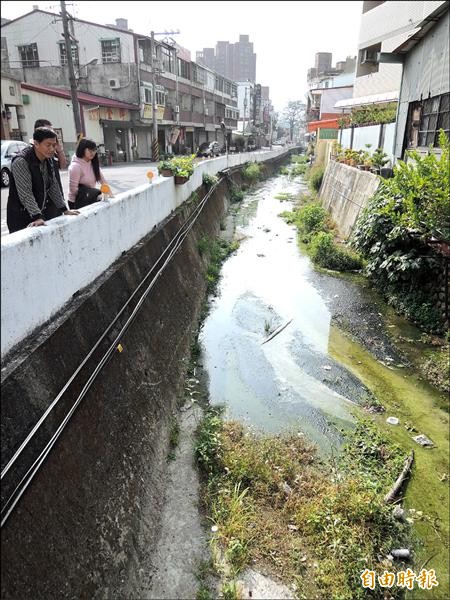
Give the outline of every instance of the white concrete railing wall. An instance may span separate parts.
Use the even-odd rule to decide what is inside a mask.
[[[222,156],[199,163],[189,181],[181,186],[174,184],[174,178],[157,178],[153,184],[146,184],[119,195],[107,202],[96,203],[81,210],[81,216],[65,216],[49,221],[46,227],[30,228],[2,237],[1,254],[2,284],[1,289],[1,351],[2,357],[17,344],[48,320],[70,300],[73,294],[87,286],[106,270],[124,252],[130,249],[190,196],[202,183],[202,173],[214,174],[224,169],[251,161],[261,162],[285,154],[289,150],[278,149]]]

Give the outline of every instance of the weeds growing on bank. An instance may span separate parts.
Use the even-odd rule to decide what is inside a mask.
[[[356,253],[351,251],[342,244],[337,244],[334,239],[334,225],[327,212],[316,199],[315,194],[310,194],[300,199],[300,204],[292,211],[286,211],[280,214],[288,224],[296,224],[299,240],[303,244],[313,263],[317,266],[332,270],[342,271],[357,270],[362,268],[363,262]]]
[[[171,423],[169,434],[169,453],[167,459],[170,460],[175,460],[175,451],[179,443],[180,427],[177,419],[173,416]]]
[[[210,521],[217,529],[211,542],[214,561],[231,598],[238,598],[234,579],[246,566],[255,563],[268,574],[296,587],[299,598],[321,597],[355,599],[368,597],[361,585],[360,574],[366,568],[381,573],[385,570],[395,572],[396,568],[386,557],[392,549],[406,543],[407,526],[392,517],[392,508],[384,505],[383,496],[401,471],[403,460],[399,448],[393,445],[367,421],[361,422],[349,436],[341,461],[326,466],[319,460],[313,447],[297,434],[275,435],[254,434],[239,423],[223,421],[219,409],[211,407],[197,430],[196,455],[203,477],[203,498]],[[371,598],[383,598],[384,591],[379,588],[372,592]],[[401,589],[392,589],[392,598],[401,597]]]
[[[208,293],[214,292],[219,278],[221,265],[226,258],[239,247],[239,242],[229,242],[220,238],[210,239],[205,236],[198,241],[198,248],[201,255],[207,257],[208,263],[206,278],[207,280],[207,289]]]
[[[262,178],[263,170],[263,166],[255,161],[251,163],[247,163],[244,167],[242,171],[242,177],[246,180],[251,184],[255,183]]]

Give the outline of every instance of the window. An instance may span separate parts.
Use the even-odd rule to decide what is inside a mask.
[[[101,40],[102,58],[102,63],[120,63],[121,61],[120,38],[105,40]]]
[[[67,65],[67,56],[65,42],[60,40],[59,45],[60,60],[61,66]],[[72,58],[74,65],[79,66],[79,59],[78,48],[76,44],[71,44],[71,50]]]
[[[144,103],[151,104],[152,104],[152,92],[151,88],[144,87],[143,89],[144,95]]]
[[[181,59],[178,59],[178,72],[179,76],[184,78],[186,79],[190,79],[190,74],[189,63]]]
[[[192,79],[194,82],[203,84],[206,80],[206,74],[204,70],[194,63],[193,62],[191,66],[192,70]]]
[[[156,104],[161,106],[165,106],[166,94],[164,88],[161,86],[156,86]],[[143,102],[147,104],[152,104],[152,87],[143,87]]]
[[[174,73],[175,69],[174,68],[174,60],[173,51],[163,46],[162,45],[161,49],[163,69],[171,73]]]
[[[156,101],[157,105],[164,106],[165,106],[165,102],[166,96],[164,89],[159,89],[157,86],[156,91]]]
[[[9,86],[9,93],[11,96],[15,96],[15,87],[13,86]]]
[[[192,110],[191,109],[191,96],[186,94],[181,94],[181,110],[188,111]]]
[[[29,67],[27,68],[35,67],[39,67],[39,59],[37,46],[36,42],[28,45],[18,46],[21,63],[22,61],[22,67]]]
[[[219,91],[223,91],[224,80],[222,78],[216,77],[215,82],[215,89]]]
[[[215,113],[216,117],[223,118],[225,117],[225,107],[223,104],[215,103]]]
[[[424,101],[420,119],[418,141],[418,146],[428,147],[429,145],[438,146],[439,129],[443,129],[447,136],[450,137],[449,112],[450,95],[449,93],[431,98]]]
[[[363,48],[359,51],[358,63],[357,66],[356,77],[362,76],[377,72],[379,71],[379,64],[377,56],[378,53],[381,52],[381,43],[379,43],[369,47]]]

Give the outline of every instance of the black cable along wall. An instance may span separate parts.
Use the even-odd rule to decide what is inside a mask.
[[[198,204],[186,205],[123,257],[66,309],[58,324],[27,359],[9,373],[2,385],[2,494],[3,519],[14,502],[14,490],[36,460],[78,399],[82,400],[63,432],[17,503],[2,528],[2,598],[71,598],[117,596],[133,597],[133,582],[143,578],[138,569],[151,552],[150,541],[157,539],[164,481],[169,423],[180,397],[192,339],[205,293],[205,264],[198,251],[197,243],[202,236],[215,237],[227,206],[227,184],[224,179],[213,192],[190,230],[183,229]],[[20,453],[11,461],[23,441],[90,353],[91,357]],[[178,238],[180,245],[154,282],[138,310],[133,314],[141,296],[174,248],[180,231],[187,234]],[[92,374],[106,356],[101,372],[83,392]],[[127,305],[115,324],[114,319],[138,288],[134,300]],[[202,188],[198,192],[202,198],[207,192]]]

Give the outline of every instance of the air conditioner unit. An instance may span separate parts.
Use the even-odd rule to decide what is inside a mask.
[[[206,108],[204,109],[204,113],[207,117],[209,115],[209,111],[208,108]]]
[[[109,85],[111,89],[117,89],[121,88],[119,79],[110,79],[109,81]]]
[[[174,108],[174,112],[177,113],[181,112],[180,111],[180,108],[177,104]]]

